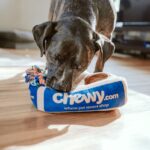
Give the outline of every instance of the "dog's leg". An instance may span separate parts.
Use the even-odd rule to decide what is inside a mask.
[[[58,21],[63,11],[64,6],[65,4],[65,0],[50,0],[50,4],[49,15],[48,19],[49,17],[49,21]]]
[[[97,55],[98,59],[97,57],[96,67],[95,65],[95,72],[94,70],[95,74],[97,72],[102,72],[104,67],[103,58],[103,54],[99,51]]]
[[[115,48],[112,42],[112,44],[109,44],[110,43],[111,43],[112,36],[108,36],[106,37],[111,40],[110,41],[109,43],[107,42],[104,42],[104,44],[101,48],[98,53],[98,56],[96,57],[98,57],[95,68],[95,72],[102,72],[104,67],[105,62],[111,57],[113,53]]]

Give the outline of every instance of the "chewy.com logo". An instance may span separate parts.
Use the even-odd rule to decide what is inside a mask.
[[[106,100],[106,101],[119,98],[119,94],[110,95],[105,96],[105,92],[104,91],[98,92],[100,91],[96,91],[96,92],[84,94],[78,94],[70,95],[66,93],[62,94],[63,93],[57,93],[53,95],[53,101],[57,104],[63,104],[65,105],[69,103],[70,105],[79,104],[85,102],[87,104],[91,103],[92,102],[98,104],[100,104],[104,101],[102,100]]]

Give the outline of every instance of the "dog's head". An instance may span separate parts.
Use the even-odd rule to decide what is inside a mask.
[[[46,56],[48,72],[47,82],[47,86],[55,89],[61,91],[70,91],[72,88],[75,81],[80,74],[84,72],[87,68],[93,57],[98,50],[102,52],[104,57],[102,59],[103,62],[109,58],[113,52],[114,48],[113,44],[109,41],[100,36],[91,29],[85,22],[80,19],[76,19],[70,18],[72,19],[68,19],[62,20],[58,22],[46,22],[42,24],[38,25],[33,28],[33,32],[34,38],[37,44],[41,51],[41,56],[45,55]]]

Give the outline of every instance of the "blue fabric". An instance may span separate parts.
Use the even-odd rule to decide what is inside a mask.
[[[37,108],[37,93],[38,87],[34,86],[30,84],[29,86],[30,94],[33,105]]]
[[[110,83],[105,85],[87,89],[76,92],[72,92],[66,93],[57,92],[56,90],[48,88],[45,88],[44,95],[44,111],[47,112],[79,112],[96,111],[107,110],[119,107],[125,104],[125,92],[124,86],[122,81],[116,81],[118,82]],[[29,87],[31,95],[32,95],[32,101],[35,107],[37,108],[37,93],[38,87],[31,85]]]

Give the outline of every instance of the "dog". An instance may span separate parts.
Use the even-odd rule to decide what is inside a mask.
[[[98,59],[95,68],[95,72],[99,72],[103,71],[104,63],[110,58],[114,51],[115,47],[112,41],[112,34],[114,30],[116,21],[116,12],[112,0],[51,0],[51,5],[49,13],[49,21],[33,27],[33,35],[36,42],[41,51],[41,56],[45,55],[47,63],[48,75],[46,83],[47,86],[57,90],[67,92],[71,90],[74,85],[75,81],[87,68],[96,53],[99,53]]]

